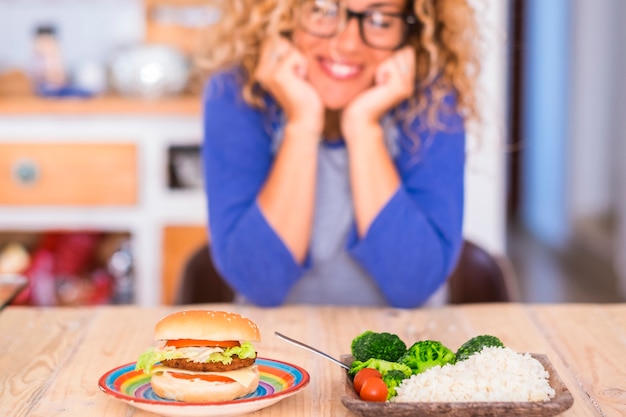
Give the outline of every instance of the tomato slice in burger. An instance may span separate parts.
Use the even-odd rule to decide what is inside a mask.
[[[215,382],[230,383],[235,381],[233,379],[225,376],[212,374],[205,375],[203,374],[191,374],[179,373],[171,372],[171,376],[176,378],[189,380],[196,379],[200,379],[209,382]]]
[[[166,340],[166,346],[171,346],[176,348],[191,347],[218,347],[227,348],[231,347],[240,346],[240,343],[237,341],[210,341],[206,340],[186,339],[178,339],[174,340]]]

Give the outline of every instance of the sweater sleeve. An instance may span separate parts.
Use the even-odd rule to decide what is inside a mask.
[[[298,264],[282,241],[267,222],[256,202],[257,196],[268,174],[273,158],[271,147],[271,138],[266,128],[268,124],[260,111],[252,108],[243,101],[235,73],[225,73],[214,77],[208,82],[204,96],[204,138],[202,152],[206,193],[208,200],[210,245],[213,260],[217,269],[232,287],[251,302],[263,306],[280,305],[284,300],[288,291],[303,273],[306,267]]]
[[[455,116],[446,121],[449,129],[431,134],[430,138],[421,140],[421,151],[417,160],[404,146],[395,161],[401,177],[401,186],[378,215],[362,239],[358,239],[355,227],[351,232],[347,243],[348,251],[375,279],[390,305],[397,307],[410,308],[421,305],[441,286],[456,264],[462,242],[464,191],[465,136],[460,118]],[[422,137],[428,137],[425,132]]]

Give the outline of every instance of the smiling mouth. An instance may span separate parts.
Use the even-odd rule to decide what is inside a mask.
[[[343,80],[352,78],[356,76],[361,72],[362,66],[360,65],[351,65],[325,59],[320,59],[319,61],[321,66],[327,74],[336,79]]]

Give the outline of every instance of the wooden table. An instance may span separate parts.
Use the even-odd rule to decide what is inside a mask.
[[[259,412],[254,416],[352,416],[341,404],[343,389],[343,370],[331,362],[279,339],[272,334],[277,331],[315,346],[336,357],[349,352],[351,338],[366,329],[395,332],[405,340],[436,339],[454,349],[470,337],[486,333],[499,336],[505,344],[516,350],[546,354],[573,395],[575,404],[563,416],[626,416],[626,304],[569,304],[547,305],[493,304],[410,310],[294,306],[278,308],[259,308],[237,305],[213,305],[204,307],[238,312],[252,318],[261,328],[263,340],[256,344],[259,356],[286,361],[303,367],[310,373],[311,381],[303,391]],[[145,308],[132,306],[86,308],[48,308],[8,307],[0,313],[0,416],[91,416],[154,416],[103,394],[97,384],[99,377],[112,368],[134,361],[143,350],[152,344],[153,327],[160,317],[182,307]]]

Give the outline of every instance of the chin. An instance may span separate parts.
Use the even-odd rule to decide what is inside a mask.
[[[347,92],[336,89],[332,95],[321,95],[322,102],[327,109],[332,110],[341,110],[348,106],[353,99],[358,96],[359,92]]]
[[[346,104],[344,103],[324,102],[324,105],[327,110],[339,111],[344,109],[346,106]]]
[[[327,109],[334,110],[341,110],[348,106],[354,99],[369,88],[373,84],[370,82],[365,82],[361,81],[357,83],[353,81],[345,81],[341,82],[324,80],[320,80],[316,83],[311,79],[311,83],[318,92],[323,103]]]

